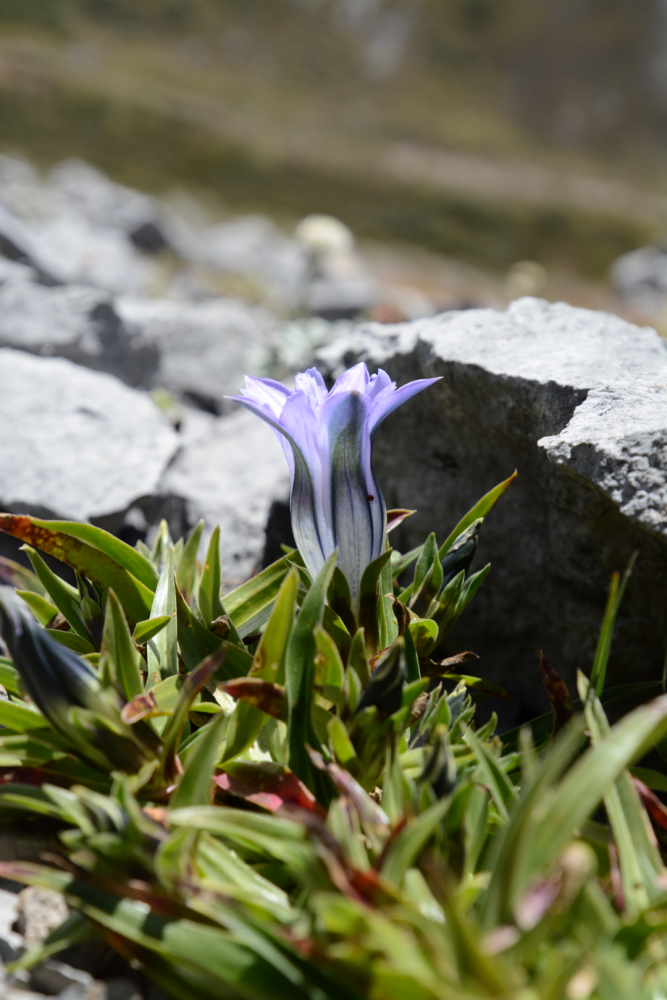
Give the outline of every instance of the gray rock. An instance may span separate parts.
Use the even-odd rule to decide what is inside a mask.
[[[142,995],[136,984],[132,980],[122,977],[116,977],[106,981],[106,987],[107,993],[106,1000],[143,1000]]]
[[[30,266],[1,256],[0,261],[0,285],[10,282],[20,281],[27,282],[32,282],[38,279],[37,272]]]
[[[363,275],[341,278],[321,277],[316,278],[309,284],[304,297],[309,310],[316,315],[331,321],[354,318],[360,313],[377,305],[381,298],[380,291],[375,283]]]
[[[213,412],[220,412],[225,408],[224,396],[236,392],[246,372],[252,370],[252,354],[265,340],[270,321],[262,311],[230,299],[215,299],[199,303],[184,303],[162,300],[119,298],[116,307],[125,327],[143,341],[155,343],[160,358],[159,369],[153,377],[154,383]]]
[[[667,303],[667,252],[656,247],[646,246],[623,255],[616,260],[610,269],[610,280],[613,288],[626,302],[650,315],[658,315]]]
[[[67,1000],[87,1000],[94,985],[93,977],[88,973],[70,966],[55,959],[51,959],[34,968],[31,972],[29,984],[30,988],[50,996],[67,996]]]
[[[590,669],[612,570],[622,570],[635,549],[639,558],[623,604],[610,659],[610,683],[659,678],[667,646],[667,618],[664,607],[667,584],[667,346],[652,330],[638,328],[611,315],[523,298],[504,311],[471,310],[393,327],[368,326],[321,351],[322,365],[333,375],[358,359],[383,368],[400,384],[415,378],[438,375],[443,379],[389,418],[375,443],[375,467],[389,507],[417,507],[419,512],[399,529],[393,543],[406,552],[434,529],[441,541],[479,497],[518,467],[519,479],[490,515],[482,533],[477,565],[493,564],[491,576],[447,640],[445,653],[471,648],[480,654],[482,675],[509,688],[517,698],[515,715],[525,717],[548,708],[539,681],[539,649],[573,687],[576,668]]]
[[[148,396],[128,387],[112,376],[87,370],[64,359],[36,357],[4,347],[0,352],[0,502],[3,510],[75,519],[103,519],[130,509],[138,498],[154,496],[165,469],[179,447],[179,436],[167,425]]]
[[[69,917],[69,910],[62,894],[51,890],[34,887],[28,887],[19,892],[17,906],[17,929],[23,936],[26,948],[31,949],[39,944],[56,928],[66,921]]]
[[[130,385],[147,384],[158,368],[158,351],[151,339],[136,333],[129,333],[116,312],[111,296],[106,292],[74,285],[50,288],[20,280],[11,280],[0,287],[0,346],[15,348],[43,356],[63,357],[90,368],[115,374]]]
[[[66,161],[55,168],[45,184],[26,163],[11,157],[2,157],[0,168],[0,253],[9,259],[31,266],[47,284],[70,283],[86,284],[113,292],[146,293],[157,283],[159,274],[158,266],[134,246],[130,235],[141,225],[153,219],[157,211],[155,203],[145,196],[116,184],[95,169],[77,161]]]
[[[224,590],[228,590],[242,582],[260,565],[266,540],[265,531],[272,503],[286,500],[289,494],[289,475],[283,451],[274,433],[257,418],[239,407],[238,411],[222,419],[200,417],[198,428],[191,431],[191,437],[168,471],[161,485],[161,494],[183,497],[187,502],[190,523],[194,523],[202,517],[206,520],[207,537],[203,540],[202,547],[206,545],[212,529],[219,523],[221,530],[221,559]]]
[[[54,278],[40,260],[38,242],[29,225],[5,205],[0,203],[0,253],[9,263],[26,268],[28,273],[32,271],[48,283],[55,283]]]
[[[210,228],[202,234],[199,246],[192,246],[191,255],[216,270],[254,279],[279,301],[292,302],[297,296],[306,275],[307,257],[303,249],[297,242],[286,237],[267,217],[257,215],[240,217]]]
[[[54,202],[58,204],[64,213],[81,216],[93,225],[118,229],[130,235],[141,226],[150,223],[159,226],[161,207],[156,199],[113,181],[104,173],[86,162],[72,158],[59,162],[49,173],[46,189],[55,195]]]
[[[0,889],[0,968],[3,963],[8,963],[17,959],[24,945],[23,936],[12,929],[18,917],[18,894]]]

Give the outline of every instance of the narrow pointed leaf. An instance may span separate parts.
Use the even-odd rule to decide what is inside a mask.
[[[191,533],[185,545],[180,559],[177,566],[177,583],[179,588],[187,601],[191,601],[194,591],[197,555],[205,521],[200,520]]]
[[[143,682],[136,658],[135,648],[121,604],[114,592],[109,590],[107,600],[105,625],[102,643],[100,666],[103,672],[107,669],[110,677],[117,682],[125,697],[128,701],[143,692]]]
[[[169,547],[159,582],[156,589],[150,616],[151,620],[165,617],[169,617],[169,624],[150,640],[147,651],[148,673],[148,687],[178,672],[178,660],[177,637],[178,633],[176,599],[173,559],[173,548]]]
[[[50,636],[57,642],[69,649],[81,655],[85,655],[95,653],[95,648],[88,638],[84,638],[75,632],[71,631],[66,632],[58,629],[45,629],[46,633]]]
[[[380,593],[379,585],[383,570],[390,563],[391,555],[391,549],[387,549],[384,553],[367,566],[361,579],[359,605],[359,625],[365,629],[366,647],[371,658],[380,651],[380,627],[378,617],[378,601],[384,601],[384,595]]]
[[[213,777],[213,770],[218,757],[222,735],[222,728],[225,721],[224,715],[221,713],[206,726],[204,735],[198,744],[196,749],[189,757],[180,781],[170,800],[170,808],[175,809],[210,804],[214,790]]]
[[[227,612],[233,620],[241,638],[254,633],[268,618],[281,586],[292,564],[303,564],[296,550],[291,550],[288,554],[225,596],[225,605]]]
[[[44,597],[46,596],[46,591],[43,585],[37,576],[30,570],[21,564],[10,559],[0,556],[0,579],[4,582],[18,590],[26,590]]]
[[[163,615],[140,622],[136,624],[132,637],[133,641],[139,645],[143,644],[154,638],[164,628],[173,620],[171,615]]]
[[[631,558],[622,579],[618,573],[613,574],[607,603],[597,646],[591,674],[591,686],[599,698],[603,691],[615,624],[626,587],[638,555],[636,551]]]
[[[200,612],[205,624],[210,627],[213,622],[224,614],[224,609],[220,598],[221,584],[220,545],[220,529],[217,525],[211,536],[201,577],[198,595],[198,601]]]
[[[398,836],[392,844],[383,862],[381,871],[384,878],[400,887],[406,872],[415,862],[426,846],[449,809],[450,799],[443,799],[432,806],[411,822]]]
[[[455,541],[475,520],[486,517],[495,504],[517,478],[518,473],[515,471],[507,480],[499,484],[486,494],[461,520],[447,538],[439,550],[439,554],[441,561]]]
[[[16,589],[17,596],[22,598],[38,621],[45,626],[56,616],[58,609],[52,601],[32,591],[20,590]]]
[[[284,688],[282,699],[277,697],[272,690],[276,681],[284,684],[287,644],[293,627],[299,580],[298,572],[293,567],[284,580],[254,658],[248,679],[255,683],[260,682],[269,685],[262,695],[257,691],[252,691],[253,684],[230,691],[234,697],[241,697],[230,720],[223,760],[230,760],[242,753],[255,742],[267,714],[278,718],[282,718],[282,702],[284,698]],[[245,689],[246,697],[239,693]]]
[[[83,619],[78,598],[73,596],[71,588],[47,566],[43,559],[32,547],[25,545],[23,549],[29,557],[37,575],[49,594],[50,598],[74,631],[84,639],[90,642],[90,635]]]
[[[306,748],[311,743],[317,750],[319,742],[314,733],[312,717],[312,692],[315,668],[314,661],[317,649],[313,631],[316,624],[322,624],[325,598],[335,565],[336,555],[335,551],[329,558],[313,583],[304,603],[288,644],[286,666],[286,679],[289,702],[288,746],[290,767],[314,792],[312,768]]]

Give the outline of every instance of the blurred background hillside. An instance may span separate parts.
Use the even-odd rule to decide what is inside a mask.
[[[662,304],[613,295],[606,275],[620,254],[667,238],[667,2],[663,0],[193,0],[0,0],[0,147],[45,168],[65,157],[81,157],[122,183],[172,198],[195,194],[214,216],[261,211],[287,230],[312,211],[337,216],[363,241],[375,273],[422,289],[439,307],[497,301],[527,291],[614,310],[662,325]]]

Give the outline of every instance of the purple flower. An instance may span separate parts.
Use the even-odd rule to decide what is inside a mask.
[[[338,551],[337,561],[349,584],[355,609],[358,605],[361,580],[365,568],[386,550],[386,507],[371,465],[371,449],[377,430],[387,415],[412,396],[438,379],[425,379],[412,382],[398,389],[383,370],[371,376],[363,362],[341,375],[328,392],[321,374],[313,368],[296,376],[294,392],[272,379],[246,377],[246,386],[241,395],[232,398],[268,423],[279,435],[291,472],[291,518],[296,543],[309,573],[314,578],[334,550]]]

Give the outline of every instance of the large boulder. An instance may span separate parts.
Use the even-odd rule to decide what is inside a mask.
[[[331,376],[357,360],[386,369],[399,384],[420,377],[441,376],[441,381],[390,417],[377,438],[374,463],[388,506],[419,509],[392,537],[396,546],[407,552],[434,529],[441,541],[481,495],[518,468],[518,479],[487,519],[482,532],[477,567],[492,561],[492,573],[470,608],[447,639],[446,653],[470,648],[481,655],[480,672],[513,691],[517,719],[547,708],[539,682],[540,649],[573,687],[577,668],[590,669],[612,572],[624,569],[634,550],[640,554],[623,603],[610,661],[610,682],[621,683],[660,678],[667,644],[667,346],[652,329],[641,329],[611,315],[525,298],[514,302],[505,313],[487,309],[447,313],[432,319],[392,327],[368,325],[322,351],[321,365]]]
[[[110,523],[132,507],[140,499],[157,495],[166,469],[181,444],[178,434],[168,425],[147,395],[132,389],[110,375],[93,372],[64,359],[36,357],[4,347],[0,351],[0,510]]]
[[[114,374],[130,385],[146,385],[157,372],[159,359],[157,346],[148,336],[128,331],[115,310],[113,299],[107,292],[76,285],[49,287],[23,280],[12,279],[0,286],[0,346],[18,349],[42,356],[62,357],[89,368]]]

